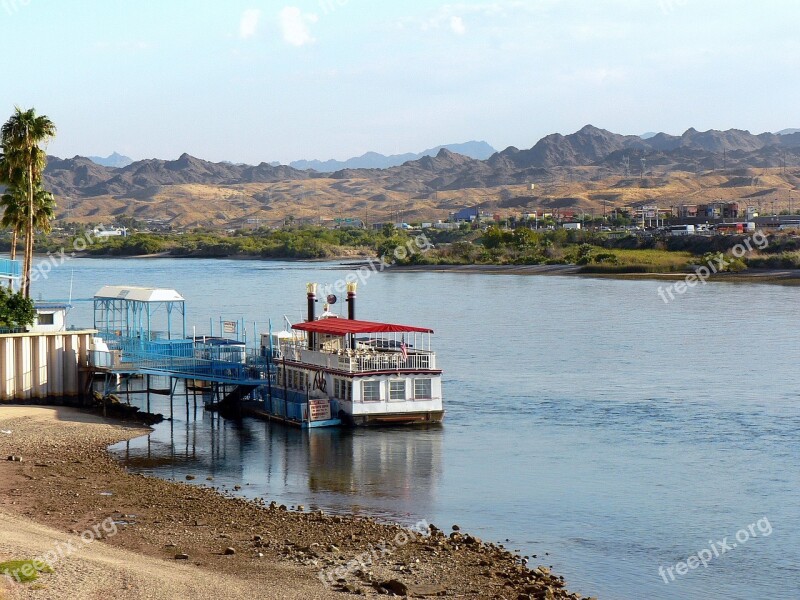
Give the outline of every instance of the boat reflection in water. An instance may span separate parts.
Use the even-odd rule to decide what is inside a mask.
[[[249,419],[238,421],[226,420],[200,409],[175,412],[175,421],[160,424],[147,436],[112,446],[111,450],[129,470],[169,479],[185,480],[187,475],[195,476],[197,483],[230,490],[241,485],[241,493],[249,497],[261,497],[289,506],[302,504],[311,509],[322,509],[327,512],[364,514],[402,522],[413,522],[433,512],[442,475],[442,438],[444,431],[439,427],[407,429],[322,429],[307,431]]]

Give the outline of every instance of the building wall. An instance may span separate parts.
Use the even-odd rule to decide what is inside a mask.
[[[66,309],[37,309],[37,314],[36,321],[32,329],[35,333],[56,332],[64,331],[66,328]],[[40,323],[41,315],[52,315],[53,324],[44,324]]]
[[[0,336],[0,403],[49,401],[63,402],[82,398],[86,393],[88,378],[88,354],[94,331],[68,331],[70,332],[10,334]]]

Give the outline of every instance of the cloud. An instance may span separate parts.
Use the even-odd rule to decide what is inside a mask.
[[[464,35],[466,32],[466,26],[462,17],[458,16],[452,16],[450,19],[450,27],[453,32],[458,35]]]
[[[261,15],[261,11],[258,9],[248,9],[243,12],[240,22],[239,31],[239,37],[242,39],[247,39],[253,37],[256,33]]]
[[[318,16],[315,14],[304,14],[298,7],[286,6],[281,11],[279,15],[279,20],[284,41],[293,46],[300,47],[315,42],[310,30],[309,25],[318,21]]]

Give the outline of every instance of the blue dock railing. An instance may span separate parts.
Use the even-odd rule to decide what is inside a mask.
[[[192,339],[160,340],[152,341],[120,336],[113,332],[100,332],[99,336],[107,343],[110,355],[103,366],[115,371],[167,376],[182,379],[191,379],[237,385],[258,385],[267,384],[269,369],[267,358],[253,351],[247,354],[243,353],[241,361],[234,361],[217,358],[204,358],[205,348],[197,348]]]
[[[22,276],[22,266],[20,261],[4,258],[0,258],[0,279],[20,279]]]

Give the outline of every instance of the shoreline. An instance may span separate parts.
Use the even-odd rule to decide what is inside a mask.
[[[453,596],[464,598],[530,598],[579,599],[565,590],[563,580],[530,556],[531,570],[522,558],[499,546],[447,527],[415,531],[359,516],[327,516],[322,511],[290,510],[261,499],[251,500],[227,496],[208,485],[199,486],[128,473],[106,450],[110,444],[149,434],[149,429],[123,424],[74,409],[2,405],[0,409],[0,457],[22,456],[22,462],[0,461],[0,561],[39,557],[55,544],[111,520],[119,526],[114,535],[103,535],[91,547],[58,563],[53,574],[43,574],[35,585],[13,584],[6,592],[6,599],[35,598],[76,597],[81,592],[102,589],[119,599],[194,597],[204,594],[222,598],[341,598],[354,594],[369,597],[393,593],[418,597]],[[143,592],[152,582],[180,585],[191,595],[175,595],[174,591]],[[36,543],[25,545],[18,532],[25,530],[36,531]],[[119,561],[111,567],[99,559],[113,553]],[[218,593],[222,581],[234,595]],[[80,581],[74,579],[74,569],[85,574]]]
[[[581,266],[567,264],[559,265],[531,265],[431,264],[422,265],[390,265],[383,272],[422,272],[511,275],[549,275],[628,280],[678,281],[686,278],[693,271],[664,273],[620,272],[585,272]],[[278,258],[240,255],[228,256],[174,255],[167,252],[157,254],[121,256],[80,254],[75,258],[104,259],[178,259],[182,260],[203,259],[274,262],[284,262],[310,264],[319,263],[339,263],[330,267],[336,269],[357,269],[368,266],[371,262],[379,259],[362,256],[342,256],[312,259],[292,258]],[[750,269],[737,273],[727,272],[714,274],[707,282],[750,283],[789,285],[800,285],[800,269]]]
[[[407,272],[477,273],[482,274],[515,275],[541,275],[574,276],[589,278],[637,280],[674,281],[684,280],[693,271],[668,273],[618,273],[584,272],[580,266],[570,265],[472,265],[406,265],[389,267],[386,271]],[[709,278],[707,282],[752,283],[765,283],[791,285],[800,285],[800,269],[750,269],[739,273],[718,273]]]

